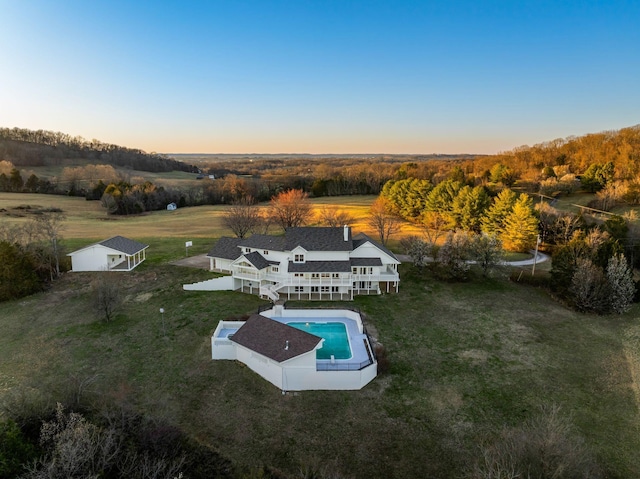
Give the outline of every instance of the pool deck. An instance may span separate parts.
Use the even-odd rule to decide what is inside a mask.
[[[336,359],[332,361],[328,359],[324,360],[316,360],[320,364],[330,364],[359,365],[369,361],[369,357],[363,341],[368,341],[366,335],[359,332],[358,326],[354,320],[347,318],[334,317],[328,318],[316,317],[318,318],[300,317],[275,317],[271,319],[284,324],[291,323],[300,322],[304,323],[308,322],[323,323],[328,323],[332,322],[341,323],[345,325],[352,355],[350,359]]]

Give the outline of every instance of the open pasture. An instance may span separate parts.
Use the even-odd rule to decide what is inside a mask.
[[[305,467],[353,478],[462,477],[471,462],[479,458],[479,441],[495,439],[502,427],[515,427],[538,415],[542,406],[558,405],[610,477],[631,479],[640,476],[638,392],[638,307],[623,317],[602,317],[578,314],[553,301],[545,292],[498,279],[460,284],[440,283],[403,265],[400,294],[377,297],[360,297],[345,306],[355,306],[367,314],[367,326],[388,352],[389,369],[361,391],[312,391],[286,396],[240,363],[210,360],[210,336],[219,320],[255,312],[263,300],[239,293],[186,292],[181,284],[206,279],[210,272],[148,262],[121,278],[127,301],[112,323],[102,323],[91,308],[90,283],[94,273],[67,274],[49,291],[0,305],[0,401],[11,404],[38,395],[54,400],[77,394],[82,383],[88,384],[82,395],[85,401],[119,401],[178,425],[243,468],[254,468],[266,464],[293,475]]]
[[[215,238],[228,233],[219,223],[223,206],[205,206],[110,220],[97,202],[58,196],[1,194],[0,207],[8,210],[24,204],[61,208],[69,218],[63,234],[68,245],[78,246],[119,233],[150,244],[148,260],[132,273],[121,276],[127,301],[112,323],[102,323],[91,308],[91,273],[67,273],[49,291],[0,305],[0,404],[33,394],[62,399],[89,380],[85,400],[122,401],[174,423],[246,469],[267,464],[294,475],[306,466],[355,478],[460,477],[479,456],[478,442],[495,439],[502,427],[516,427],[540,413],[540,406],[558,405],[610,477],[631,479],[640,476],[640,398],[639,307],[620,317],[583,315],[569,310],[541,290],[507,282],[505,273],[494,279],[458,284],[441,283],[407,265],[402,265],[400,294],[359,298],[345,305],[360,308],[366,315],[369,329],[388,351],[389,370],[358,392],[309,392],[286,396],[239,363],[210,361],[210,335],[220,319],[253,313],[263,300],[239,293],[186,292],[181,285],[212,277],[207,271],[171,266],[167,262],[185,255],[184,239],[195,240],[190,254],[206,252]],[[314,208],[329,207],[348,210],[361,225],[373,196],[314,199]],[[26,217],[4,216],[3,221],[20,222]]]

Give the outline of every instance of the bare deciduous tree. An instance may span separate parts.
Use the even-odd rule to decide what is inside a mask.
[[[223,212],[222,219],[223,224],[228,228],[239,238],[243,238],[247,235],[256,231],[260,224],[262,218],[259,210],[256,206],[252,197],[248,196],[235,201]]]
[[[597,266],[588,258],[580,257],[577,261],[577,265],[573,275],[569,291],[577,308],[582,311],[601,313],[606,312],[609,306],[609,296],[610,292],[608,283],[602,269]]]
[[[395,234],[400,231],[400,221],[398,217],[392,213],[392,210],[388,200],[384,196],[379,196],[371,206],[369,212],[369,216],[366,223],[376,232],[382,244],[385,245],[391,235]]]
[[[337,227],[352,224],[354,220],[353,216],[346,211],[338,209],[329,206],[325,206],[318,212],[318,216],[321,223],[327,226],[333,227]]]
[[[308,199],[308,194],[302,190],[292,189],[278,194],[271,199],[269,210],[269,215],[275,223],[284,229],[291,227],[297,227],[302,226],[308,223],[312,214],[311,206]]]
[[[434,211],[426,211],[422,217],[422,222],[424,226],[424,233],[427,241],[431,246],[430,255],[432,258],[436,258],[439,249],[438,242],[440,238],[444,235],[450,226],[450,222],[447,217],[441,213]]]
[[[624,255],[618,254],[610,258],[606,270],[606,275],[610,290],[610,302],[611,310],[616,313],[621,314],[629,310],[633,301],[636,291],[635,285],[633,279],[633,275],[628,265]]]
[[[498,266],[503,261],[504,253],[500,240],[494,235],[480,234],[473,237],[471,245],[473,258],[481,268],[485,277],[490,276],[492,270]]]
[[[92,281],[93,303],[94,307],[99,315],[102,316],[105,322],[109,322],[122,303],[122,292],[120,283],[117,277],[119,273],[111,272],[102,272]]]
[[[416,236],[410,236],[402,239],[400,242],[404,249],[406,254],[410,256],[413,263],[418,269],[422,269],[427,264],[432,247],[429,243]]]
[[[45,212],[35,217],[35,223],[38,233],[47,241],[51,243],[51,257],[52,257],[51,280],[60,276],[59,245],[59,237],[60,233],[64,228],[64,221],[67,219],[63,212],[55,211],[53,212]]]
[[[439,275],[448,280],[461,281],[466,280],[470,267],[469,260],[472,260],[472,241],[471,237],[468,233],[461,231],[448,234],[446,240],[438,252],[437,264]]]
[[[553,406],[543,407],[540,414],[517,428],[504,428],[496,438],[482,445],[480,458],[467,476],[471,479],[486,479],[549,478],[563,479],[586,478],[596,479],[602,477],[601,472],[592,454],[586,446],[583,438],[576,433],[568,419],[560,415],[560,407]]]

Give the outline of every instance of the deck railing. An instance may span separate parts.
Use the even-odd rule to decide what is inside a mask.
[[[333,363],[329,362],[316,362],[316,371],[356,371],[361,370],[373,364],[373,361],[368,359],[359,363],[346,362],[348,363],[337,362]]]

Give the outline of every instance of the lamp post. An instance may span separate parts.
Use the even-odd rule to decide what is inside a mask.
[[[538,249],[541,242],[541,238],[539,234],[537,237],[533,264],[532,269],[532,276],[536,275],[535,274],[535,266],[536,268]]]
[[[161,314],[163,330],[163,333],[166,337],[166,332],[164,318],[164,312],[165,312],[164,308],[160,308],[159,310]]]

